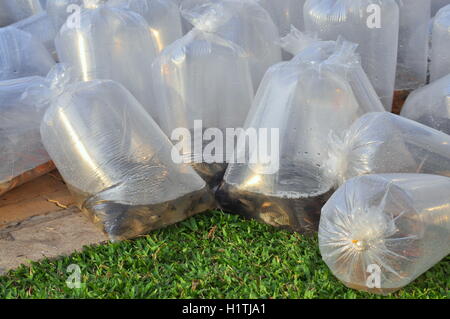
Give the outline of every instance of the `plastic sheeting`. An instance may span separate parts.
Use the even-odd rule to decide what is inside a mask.
[[[41,133],[44,144],[74,197],[78,206],[115,241],[140,235],[154,229],[169,225],[212,207],[213,198],[205,183],[190,166],[173,163],[171,156],[172,144],[135,98],[119,83],[108,80],[95,80],[70,84],[54,99],[42,122]]]
[[[246,216],[258,219],[274,226],[286,228],[301,232],[317,232],[320,211],[321,207],[333,192],[334,180],[328,177],[325,165],[327,158],[327,143],[330,132],[340,133],[347,129],[357,118],[366,112],[383,111],[383,107],[362,68],[355,50],[357,45],[344,41],[320,41],[304,36],[295,29],[282,41],[284,47],[292,53],[300,52],[290,61],[277,64],[271,67],[265,76],[259,89],[245,126],[249,137],[252,130],[257,130],[260,139],[257,144],[237,146],[236,158],[246,160],[230,164],[226,172],[223,183],[217,194],[220,203],[224,210],[241,213]],[[266,146],[266,155],[262,146]],[[268,130],[264,134],[261,130]]]
[[[338,36],[358,44],[358,51],[361,56],[362,65],[382,102],[386,110],[390,111],[392,107],[397,59],[399,26],[399,9],[395,0],[307,0],[304,8],[305,30],[317,33],[322,40],[336,40]]]
[[[319,232],[319,244],[322,257],[335,276],[349,287],[370,292],[385,294],[398,290],[411,282],[450,253],[450,207],[448,203],[450,196],[450,179],[446,177],[422,174],[390,174],[364,176],[351,179],[338,189],[322,209]]]

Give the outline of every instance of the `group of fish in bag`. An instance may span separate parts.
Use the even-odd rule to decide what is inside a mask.
[[[431,83],[427,85],[428,36],[431,1],[408,0],[310,0],[302,1],[240,0],[48,0],[45,10],[38,0],[19,0],[0,3],[0,146],[2,161],[0,168],[0,195],[57,167],[78,206],[113,240],[132,238],[216,207],[262,221],[276,227],[308,234],[318,233],[322,257],[336,277],[351,288],[385,294],[401,289],[450,253],[450,74],[450,31],[450,5],[441,9],[433,21],[433,48],[431,56]],[[386,23],[382,28],[366,28],[366,6],[378,5]],[[411,91],[400,116],[390,113],[395,89]],[[367,285],[369,269],[378,266],[381,275],[379,285]],[[71,5],[82,10],[75,19],[66,9]],[[250,131],[267,132],[252,142]],[[204,159],[208,148],[213,159]],[[270,156],[262,156],[261,149],[271,152]]]

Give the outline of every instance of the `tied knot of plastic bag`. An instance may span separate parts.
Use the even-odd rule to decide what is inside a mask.
[[[340,185],[344,183],[346,179],[347,165],[347,161],[350,150],[346,137],[341,137],[331,131],[328,136],[328,156],[325,162],[326,173],[329,178],[335,181],[336,186]]]
[[[214,0],[186,0],[181,3],[180,9],[182,16],[192,24],[197,29],[206,32],[214,32],[221,26],[231,19],[234,14],[230,7],[220,1]]]
[[[349,73],[353,72],[356,66],[360,66],[360,61],[359,56],[356,52],[357,44],[344,40],[341,36],[335,41],[332,53],[321,62],[314,65],[319,69],[319,74],[323,70],[334,72],[340,74],[342,77],[347,79]]]
[[[384,199],[379,205],[367,207],[353,206],[350,215],[352,218],[352,226],[349,230],[348,237],[353,250],[357,252],[371,250],[378,252],[386,251],[386,240],[393,236],[397,231],[394,216],[385,213],[385,204]]]
[[[360,65],[360,58],[356,51],[358,46],[357,44],[347,41],[343,37],[339,37],[336,41],[323,41],[318,38],[316,34],[304,33],[300,31],[291,25],[291,31],[285,37],[281,38],[279,44],[286,51],[294,55],[294,57],[291,62],[305,67],[309,66],[317,69],[320,74],[324,70],[338,72],[346,77],[347,73],[352,71],[354,67]]]
[[[339,36],[337,39],[334,53],[324,62],[327,63],[341,67],[346,71],[352,68],[356,65],[360,65],[360,58],[356,51],[358,47],[358,44],[345,40],[343,37]]]
[[[21,100],[23,103],[35,105],[38,109],[47,108],[52,102],[54,100],[63,93],[70,84],[74,82],[74,73],[72,68],[64,64],[57,64],[50,70],[43,85],[41,84],[28,87],[21,96]]]
[[[290,32],[285,36],[280,39],[278,44],[286,51],[294,56],[296,55],[312,44],[320,41],[316,33],[308,33],[299,31],[295,26],[291,25],[290,28]]]

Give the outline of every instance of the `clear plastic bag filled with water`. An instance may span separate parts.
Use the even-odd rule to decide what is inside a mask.
[[[269,13],[254,0],[186,0],[181,3],[181,8],[183,16],[190,21],[193,26],[202,31],[212,33],[226,40],[231,41],[243,48],[249,59],[251,73],[255,90],[257,89],[264,74],[269,67],[282,60],[281,49],[278,44],[279,40],[278,30]]]
[[[408,97],[402,109],[401,114],[403,116],[448,134],[450,134],[450,74],[440,79],[412,92]]]
[[[339,35],[347,40],[358,44],[358,51],[361,56],[362,65],[387,111],[391,111],[392,106],[396,74],[399,26],[399,9],[395,0],[307,0],[304,9],[304,15],[305,31],[314,32],[323,40],[336,40]]]
[[[191,164],[211,187],[216,187],[221,180],[226,167],[226,160],[229,152],[233,153],[233,147],[227,147],[227,141],[232,141],[232,138],[228,139],[226,132],[227,127],[233,129],[242,127],[251,105],[254,94],[248,58],[243,49],[232,42],[219,37],[218,35],[194,28],[189,33],[166,48],[153,64],[153,76],[155,88],[155,98],[158,110],[157,118],[162,129],[173,141],[179,149],[177,161]],[[209,149],[215,145],[214,150]]]
[[[0,81],[0,187],[0,195],[22,184],[40,176],[55,168],[41,141],[39,130],[41,121],[48,106],[46,103],[40,103],[40,99],[33,95],[33,90],[45,90],[48,86],[45,78],[36,76],[3,81]]]
[[[159,53],[160,52],[171,43],[183,36],[181,17],[178,6],[171,0],[108,0],[107,4],[111,6],[124,7],[137,13],[144,17],[148,23],[150,32]]]
[[[432,37],[432,43],[430,69],[430,81],[435,81],[444,76],[448,75],[450,72],[450,5],[447,5],[438,11],[438,12],[433,20]]]
[[[172,144],[136,99],[119,83],[109,80],[94,80],[70,84],[54,99],[42,122],[41,135],[46,148],[74,197],[79,208],[89,216],[113,240],[120,240],[144,234],[154,229],[169,225],[211,208],[214,200],[206,184],[190,166],[174,163],[171,157]]]
[[[429,27],[431,15],[430,12],[430,0],[397,0],[400,15],[398,52],[397,67],[397,73],[395,90],[412,90],[425,85],[427,79],[429,47]]]
[[[151,64],[158,52],[156,44],[149,31],[149,26],[143,17],[133,11],[120,8],[108,7],[99,0],[90,2],[85,0],[84,7],[80,13],[79,26],[74,26],[75,21],[68,19],[61,29],[55,40],[58,56],[61,62],[71,66],[76,72],[76,77],[84,82],[95,79],[109,79],[119,82],[129,90],[153,117],[155,108],[152,89]]]
[[[257,0],[262,7],[270,14],[274,22],[278,28],[280,36],[285,37],[291,30],[291,25],[300,30],[303,30],[304,26],[303,17],[303,7],[306,0]]]
[[[373,112],[365,115],[358,119],[341,137],[331,137],[328,146],[328,161],[326,165],[330,176],[334,176],[337,182],[342,184],[346,180],[360,175],[394,173],[420,173],[450,176],[450,136],[446,134],[409,119],[387,112]]]
[[[319,246],[323,259],[335,276],[350,288],[382,294],[391,293],[407,285],[440,261],[450,253],[450,178],[424,174],[387,174],[363,176],[351,179],[338,189],[322,209],[319,232]]]
[[[291,61],[277,64],[271,67],[266,74],[256,96],[245,125],[245,131],[238,137],[243,141],[249,141],[238,145],[234,156],[235,162],[229,164],[222,184],[216,196],[224,210],[260,220],[273,226],[308,233],[317,231],[321,207],[334,191],[334,180],[328,176],[325,164],[327,160],[327,143],[330,132],[340,133],[344,131],[360,116],[367,112],[375,111],[383,111],[383,107],[368,79],[361,67],[358,56],[355,52],[356,45],[345,41],[321,41],[307,37],[294,29],[282,42],[285,48],[292,53],[297,53]],[[257,136],[257,143],[252,136]]]

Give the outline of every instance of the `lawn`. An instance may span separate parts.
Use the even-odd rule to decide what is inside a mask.
[[[150,234],[134,240],[89,247],[68,257],[34,263],[29,267],[23,266],[0,278],[0,298],[7,298],[180,298],[383,298],[376,295],[354,291],[343,286],[331,273],[322,261],[318,250],[317,239],[278,230],[254,221],[245,220],[237,216],[215,211],[192,218],[182,223]],[[450,271],[449,256],[404,289],[386,298],[449,298]],[[71,263],[81,266],[81,289],[69,289],[65,282],[68,276],[66,269]]]

